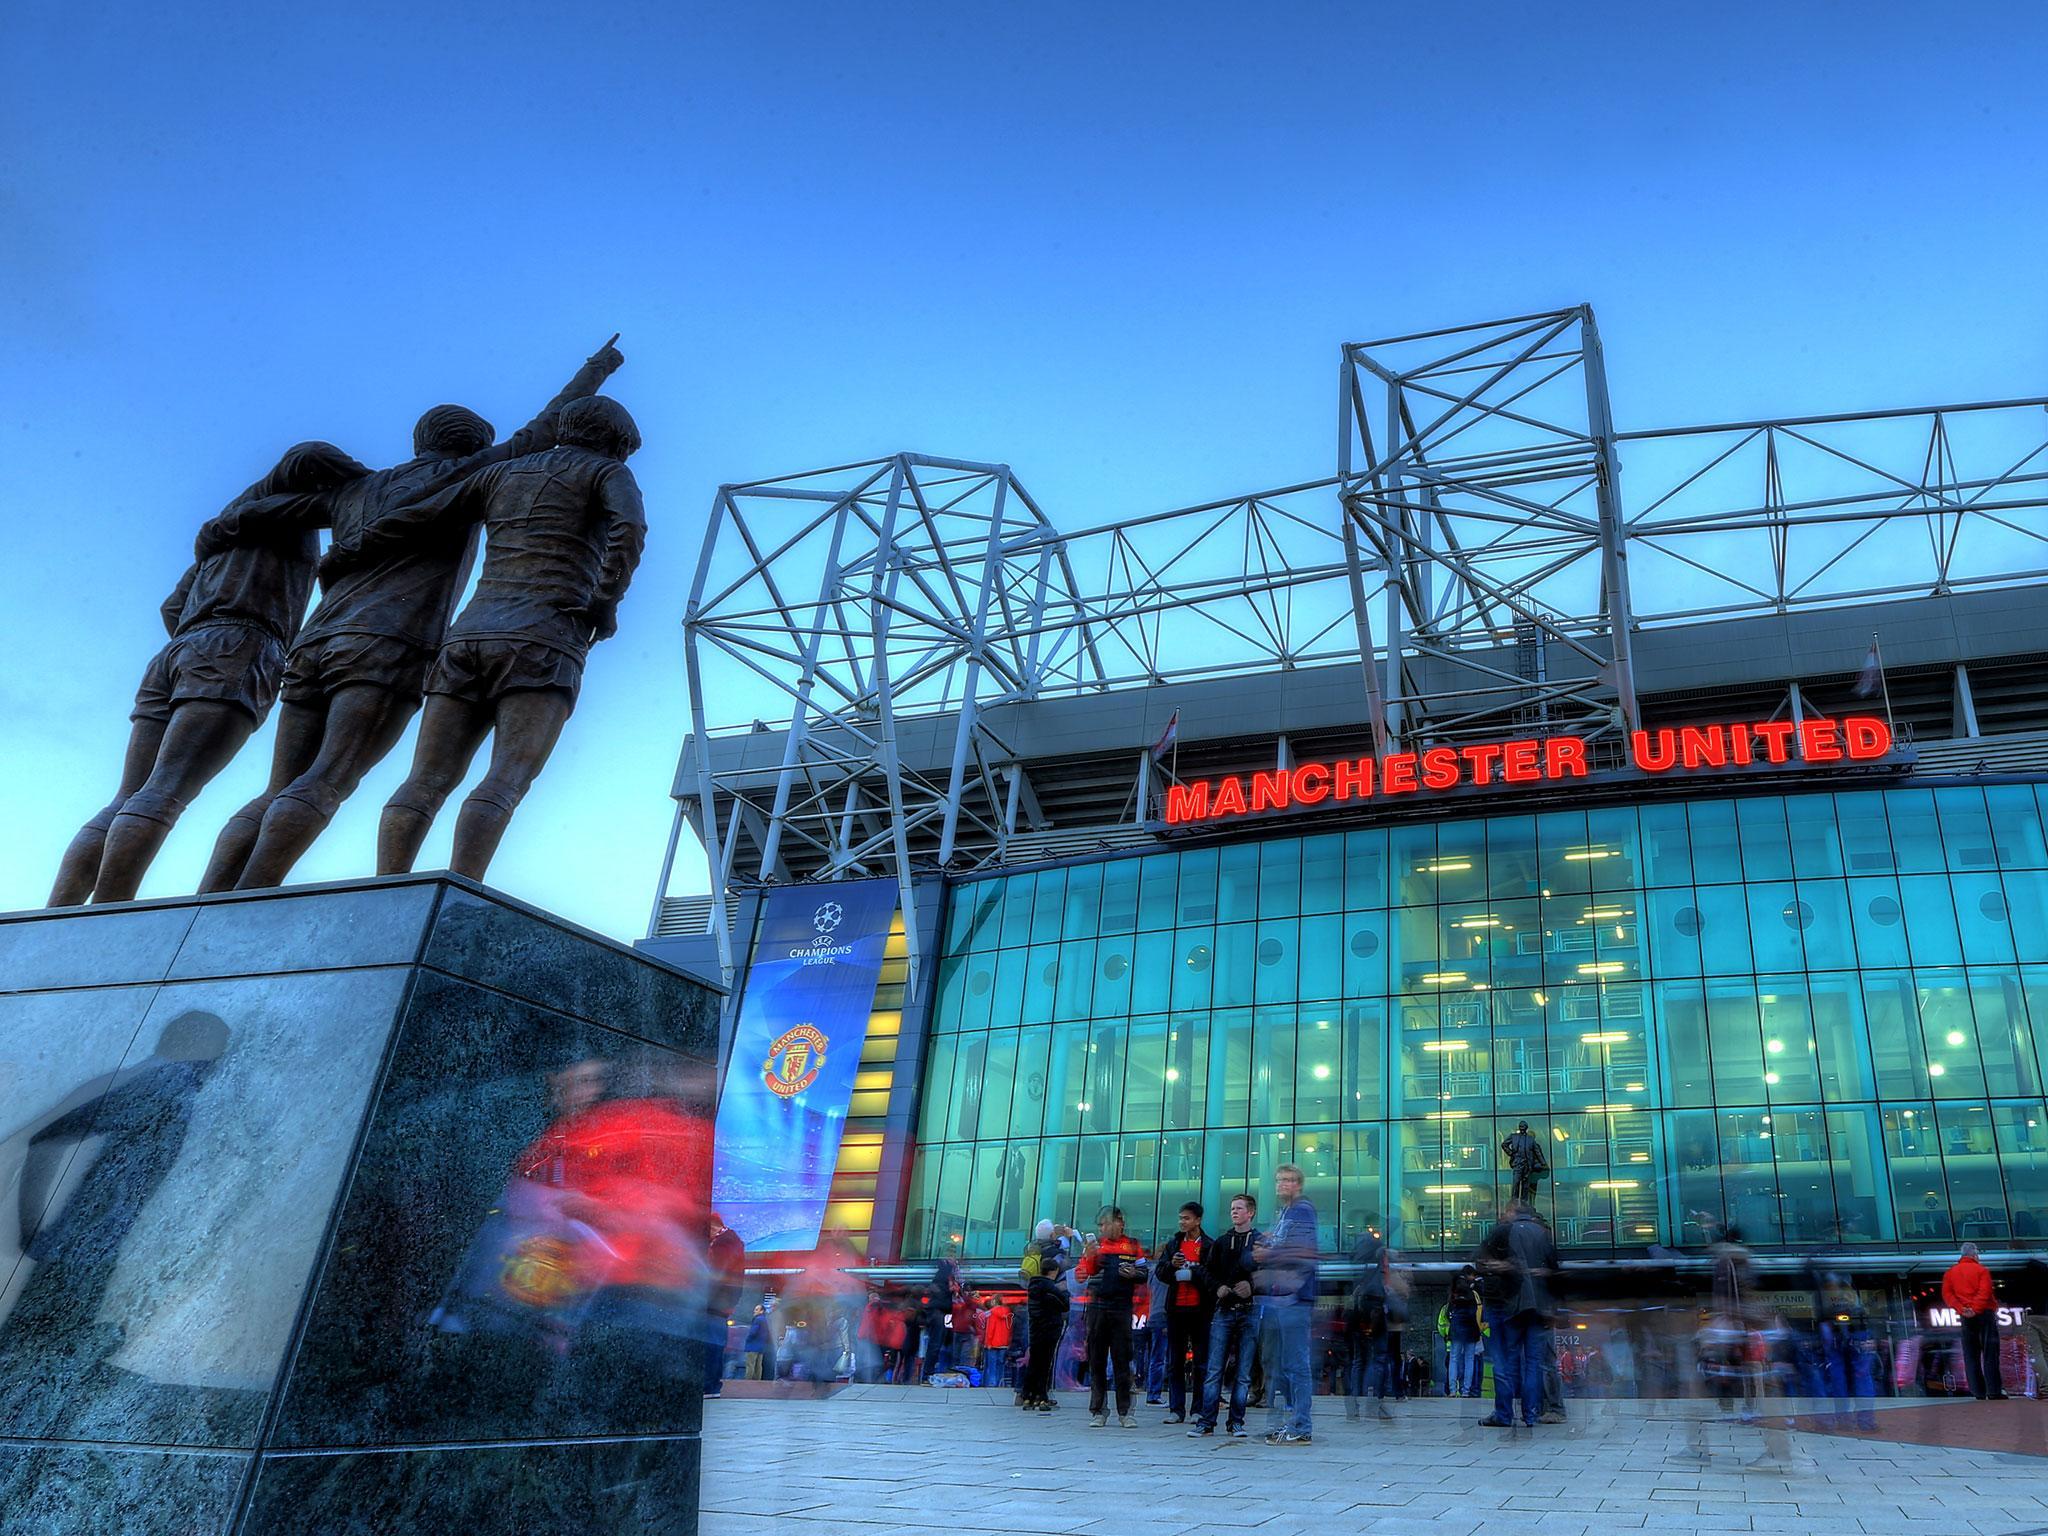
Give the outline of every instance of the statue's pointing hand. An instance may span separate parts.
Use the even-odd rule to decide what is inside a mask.
[[[615,345],[620,333],[614,333],[613,337],[587,359],[588,363],[601,369],[607,377],[623,366],[624,357]]]

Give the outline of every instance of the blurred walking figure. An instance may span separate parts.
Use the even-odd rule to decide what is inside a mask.
[[[1144,1368],[1133,1363],[1133,1380],[1145,1379],[1145,1401],[1156,1407],[1165,1407],[1165,1302],[1168,1287],[1156,1263],[1152,1265],[1151,1274],[1137,1298],[1137,1339]]]
[[[1445,1333],[1448,1355],[1446,1395],[1477,1398],[1481,1379],[1483,1339],[1480,1326],[1479,1271],[1469,1262],[1452,1280],[1450,1294],[1445,1310]]]
[[[955,1309],[960,1293],[957,1268],[949,1259],[937,1263],[932,1281],[920,1292],[918,1305],[921,1336],[924,1342],[923,1379],[928,1381],[941,1371],[951,1369],[955,1363],[952,1357],[954,1335],[947,1318]]]
[[[838,1378],[851,1341],[849,1321],[862,1305],[865,1287],[848,1273],[857,1257],[844,1243],[828,1240],[805,1262],[799,1272],[784,1282],[777,1309],[785,1319],[782,1354],[792,1380],[800,1379],[817,1386],[828,1386]]]
[[[1754,1268],[1737,1228],[1727,1228],[1712,1248],[1713,1271],[1710,1311],[1696,1343],[1700,1367],[1724,1414],[1734,1412],[1741,1423],[1755,1423],[1764,1344],[1748,1308],[1754,1288]]]
[[[1963,1361],[1969,1390],[1977,1400],[2005,1401],[1999,1356],[2000,1346],[1998,1303],[1994,1282],[1988,1270],[1979,1261],[1977,1244],[1966,1242],[1961,1247],[1959,1261],[1945,1273],[1942,1284],[1943,1302],[1958,1313],[1961,1325]]]
[[[2036,1398],[2048,1398],[2048,1261],[2037,1256],[2029,1259],[2022,1273],[2020,1300],[2029,1306],[2021,1321],[2021,1336],[2032,1365]]]
[[[1389,1396],[1400,1402],[1408,1396],[1408,1366],[1406,1338],[1412,1282],[1408,1273],[1394,1267],[1390,1249],[1386,1277],[1386,1336],[1375,1379],[1375,1398],[1382,1403]]]
[[[1098,1217],[1098,1238],[1074,1269],[1076,1280],[1090,1287],[1088,1357],[1091,1427],[1104,1427],[1112,1372],[1120,1427],[1134,1430],[1139,1425],[1132,1413],[1132,1325],[1136,1291],[1147,1282],[1147,1266],[1143,1248],[1126,1234],[1122,1210],[1108,1205]]]
[[[1372,1225],[1376,1217],[1368,1216],[1366,1228],[1353,1247],[1350,1258],[1356,1268],[1347,1320],[1346,1418],[1356,1420],[1360,1415],[1359,1399],[1369,1392],[1376,1364],[1383,1354],[1387,1320],[1388,1247]],[[1377,1417],[1390,1417],[1379,1394],[1374,1396],[1374,1412]]]
[[[1558,1267],[1558,1255],[1549,1233],[1526,1201],[1515,1201],[1480,1246],[1478,1259],[1495,1374],[1495,1409],[1478,1423],[1493,1428],[1513,1425],[1518,1398],[1524,1426],[1534,1427],[1543,1409],[1543,1380],[1550,1323],[1554,1308],[1548,1282]]]
[[[744,1285],[744,1242],[715,1212],[709,1218],[708,1256],[710,1272],[703,1344],[703,1389],[706,1396],[721,1396],[728,1329]]]
[[[1230,1203],[1230,1227],[1212,1244],[1208,1260],[1206,1286],[1214,1299],[1196,1425],[1189,1431],[1190,1437],[1214,1433],[1227,1377],[1231,1384],[1226,1433],[1242,1437],[1251,1372],[1257,1349],[1257,1312],[1253,1286],[1256,1198],[1248,1192],[1235,1195]]]
[[[979,1362],[978,1346],[980,1334],[981,1312],[974,1294],[956,1281],[949,1325],[951,1331],[952,1369],[963,1371],[977,1367]]]
[[[1855,1400],[1857,1427],[1867,1430],[1876,1428],[1875,1409],[1874,1353],[1866,1309],[1849,1273],[1818,1253],[1808,1260],[1807,1275],[1811,1291],[1815,1326],[1813,1346],[1819,1379],[1814,1396],[1834,1399],[1833,1420],[1839,1425],[1847,1416],[1851,1397]]]
[[[923,1315],[919,1299],[913,1298],[907,1307],[899,1314],[903,1324],[903,1338],[899,1348],[899,1364],[893,1379],[899,1383],[919,1380],[922,1366],[922,1323]]]
[[[1755,1299],[1754,1269],[1738,1228],[1726,1228],[1712,1249],[1713,1273],[1709,1313],[1695,1342],[1701,1373],[1716,1396],[1723,1417],[1744,1425],[1764,1425],[1766,1446],[1753,1464],[1786,1461],[1788,1438],[1777,1421],[1764,1421],[1758,1410],[1768,1363],[1768,1349]],[[1694,1421],[1695,1452],[1703,1461],[1708,1459],[1705,1421]]]
[[[1312,1380],[1310,1366],[1310,1332],[1318,1288],[1316,1256],[1320,1248],[1316,1210],[1303,1194],[1303,1171],[1294,1164],[1282,1164],[1275,1172],[1277,1217],[1272,1228],[1254,1250],[1273,1353],[1273,1369],[1269,1382],[1269,1444],[1308,1444],[1312,1438]]]
[[[889,1309],[879,1294],[870,1294],[862,1309],[856,1332],[856,1359],[855,1380],[862,1383],[873,1383],[883,1379],[887,1353],[882,1342],[882,1333]]]
[[[1216,1304],[1207,1269],[1215,1243],[1202,1229],[1203,1208],[1193,1201],[1183,1204],[1178,1213],[1178,1233],[1162,1244],[1155,1260],[1155,1273],[1163,1283],[1165,1299],[1163,1318],[1155,1316],[1154,1327],[1162,1326],[1169,1424],[1186,1423],[1191,1397],[1194,1415],[1199,1419],[1207,1370],[1208,1336]]]
[[[1133,1369],[1134,1383],[1142,1383],[1147,1405],[1160,1406],[1165,1405],[1166,1350],[1164,1332],[1166,1312],[1166,1287],[1157,1264],[1152,1267],[1147,1284],[1134,1295]]]
[[[1552,1305],[1546,1314],[1542,1337],[1543,1360],[1542,1393],[1542,1410],[1539,1415],[1539,1423],[1558,1424],[1566,1422],[1564,1403],[1564,1381],[1560,1358],[1560,1336],[1558,1299],[1556,1293],[1561,1276],[1561,1266],[1553,1261],[1548,1279]],[[1554,1233],[1542,1213],[1532,1207],[1532,1216],[1551,1243],[1553,1256],[1555,1252]]]
[[[910,1372],[909,1353],[906,1348],[909,1338],[910,1319],[905,1307],[891,1300],[877,1321],[877,1342],[880,1347],[884,1380],[899,1384],[908,1379]]]

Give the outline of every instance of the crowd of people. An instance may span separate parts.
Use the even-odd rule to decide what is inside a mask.
[[[1020,1410],[1053,1414],[1060,1393],[1086,1389],[1089,1426],[1135,1428],[1138,1394],[1191,1437],[1247,1437],[1250,1410],[1265,1408],[1264,1440],[1279,1446],[1311,1443],[1316,1395],[1341,1397],[1348,1419],[1391,1417],[1390,1403],[1425,1395],[1492,1400],[1479,1426],[1532,1428],[1565,1421],[1568,1398],[1709,1395],[1735,1421],[1755,1422],[1764,1396],[1810,1400],[1829,1421],[1871,1428],[1876,1397],[1917,1390],[1967,1392],[1993,1402],[2048,1378],[2048,1333],[2036,1314],[2014,1354],[1999,1319],[2015,1316],[1971,1244],[1945,1276],[1938,1299],[1959,1325],[1959,1347],[1942,1351],[1929,1330],[1879,1328],[1840,1256],[1812,1255],[1789,1287],[1766,1288],[1738,1230],[1723,1229],[1711,1250],[1709,1293],[1616,1309],[1559,1297],[1565,1275],[1552,1231],[1532,1202],[1514,1200],[1444,1288],[1438,1271],[1419,1306],[1415,1274],[1370,1219],[1351,1248],[1345,1280],[1325,1288],[1320,1272],[1321,1229],[1298,1167],[1281,1166],[1265,1214],[1254,1190],[1233,1194],[1222,1229],[1212,1233],[1200,1203],[1181,1205],[1172,1230],[1148,1249],[1114,1205],[1100,1211],[1093,1233],[1039,1221],[1013,1284],[975,1289],[952,1261],[939,1262],[929,1282],[897,1294],[866,1291],[854,1307],[783,1317],[780,1372],[800,1378],[1009,1388]],[[748,1377],[778,1375],[775,1318],[765,1300],[746,1329],[743,1356]]]

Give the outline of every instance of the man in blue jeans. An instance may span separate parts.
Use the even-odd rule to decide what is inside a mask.
[[[1249,1385],[1258,1346],[1258,1310],[1253,1291],[1256,1198],[1248,1192],[1235,1195],[1230,1202],[1231,1227],[1214,1243],[1207,1268],[1217,1305],[1210,1322],[1205,1372],[1194,1426],[1187,1432],[1191,1438],[1215,1433],[1226,1368],[1232,1381],[1226,1433],[1234,1437],[1243,1437]]]
[[[1144,1353],[1142,1375],[1148,1405],[1158,1406],[1165,1403],[1167,1356],[1165,1332],[1168,1288],[1162,1283],[1156,1267],[1148,1284],[1147,1313],[1139,1343]]]
[[[1267,1328],[1271,1333],[1276,1380],[1269,1382],[1270,1404],[1267,1443],[1277,1445],[1309,1444],[1312,1440],[1312,1378],[1310,1334],[1318,1287],[1317,1262],[1319,1239],[1316,1211],[1303,1194],[1303,1173],[1297,1165],[1283,1163],[1274,1174],[1279,1214],[1272,1229],[1254,1247]]]
[[[1553,1306],[1548,1281],[1559,1265],[1553,1240],[1527,1201],[1516,1201],[1480,1246],[1478,1257],[1495,1379],[1495,1412],[1477,1422],[1486,1427],[1510,1427],[1515,1421],[1515,1403],[1519,1396],[1523,1425],[1534,1428],[1544,1408],[1544,1370]]]

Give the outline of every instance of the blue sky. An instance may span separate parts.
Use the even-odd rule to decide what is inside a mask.
[[[685,723],[679,618],[713,487],[903,449],[1011,463],[1056,520],[1078,525],[1328,473],[1335,449],[1330,390],[1340,341],[1592,301],[1621,427],[2038,393],[2048,381],[2048,135],[2039,106],[2048,12],[2033,4],[1692,6],[1012,5],[109,7],[16,6],[0,48],[0,503],[9,557],[0,566],[0,909],[39,904],[70,832],[112,792],[132,694],[195,526],[299,437],[326,436],[374,465],[402,459],[419,409],[456,399],[514,427],[613,329],[629,359],[612,389],[638,416],[652,538],[617,638],[595,652],[578,716],[493,867],[494,884],[628,938],[643,928],[672,807],[665,796]],[[186,814],[143,894],[189,890],[222,820],[265,776],[268,729]],[[409,736],[300,867],[308,880],[367,871],[376,811],[410,760]],[[446,860],[445,824],[421,864]]]

